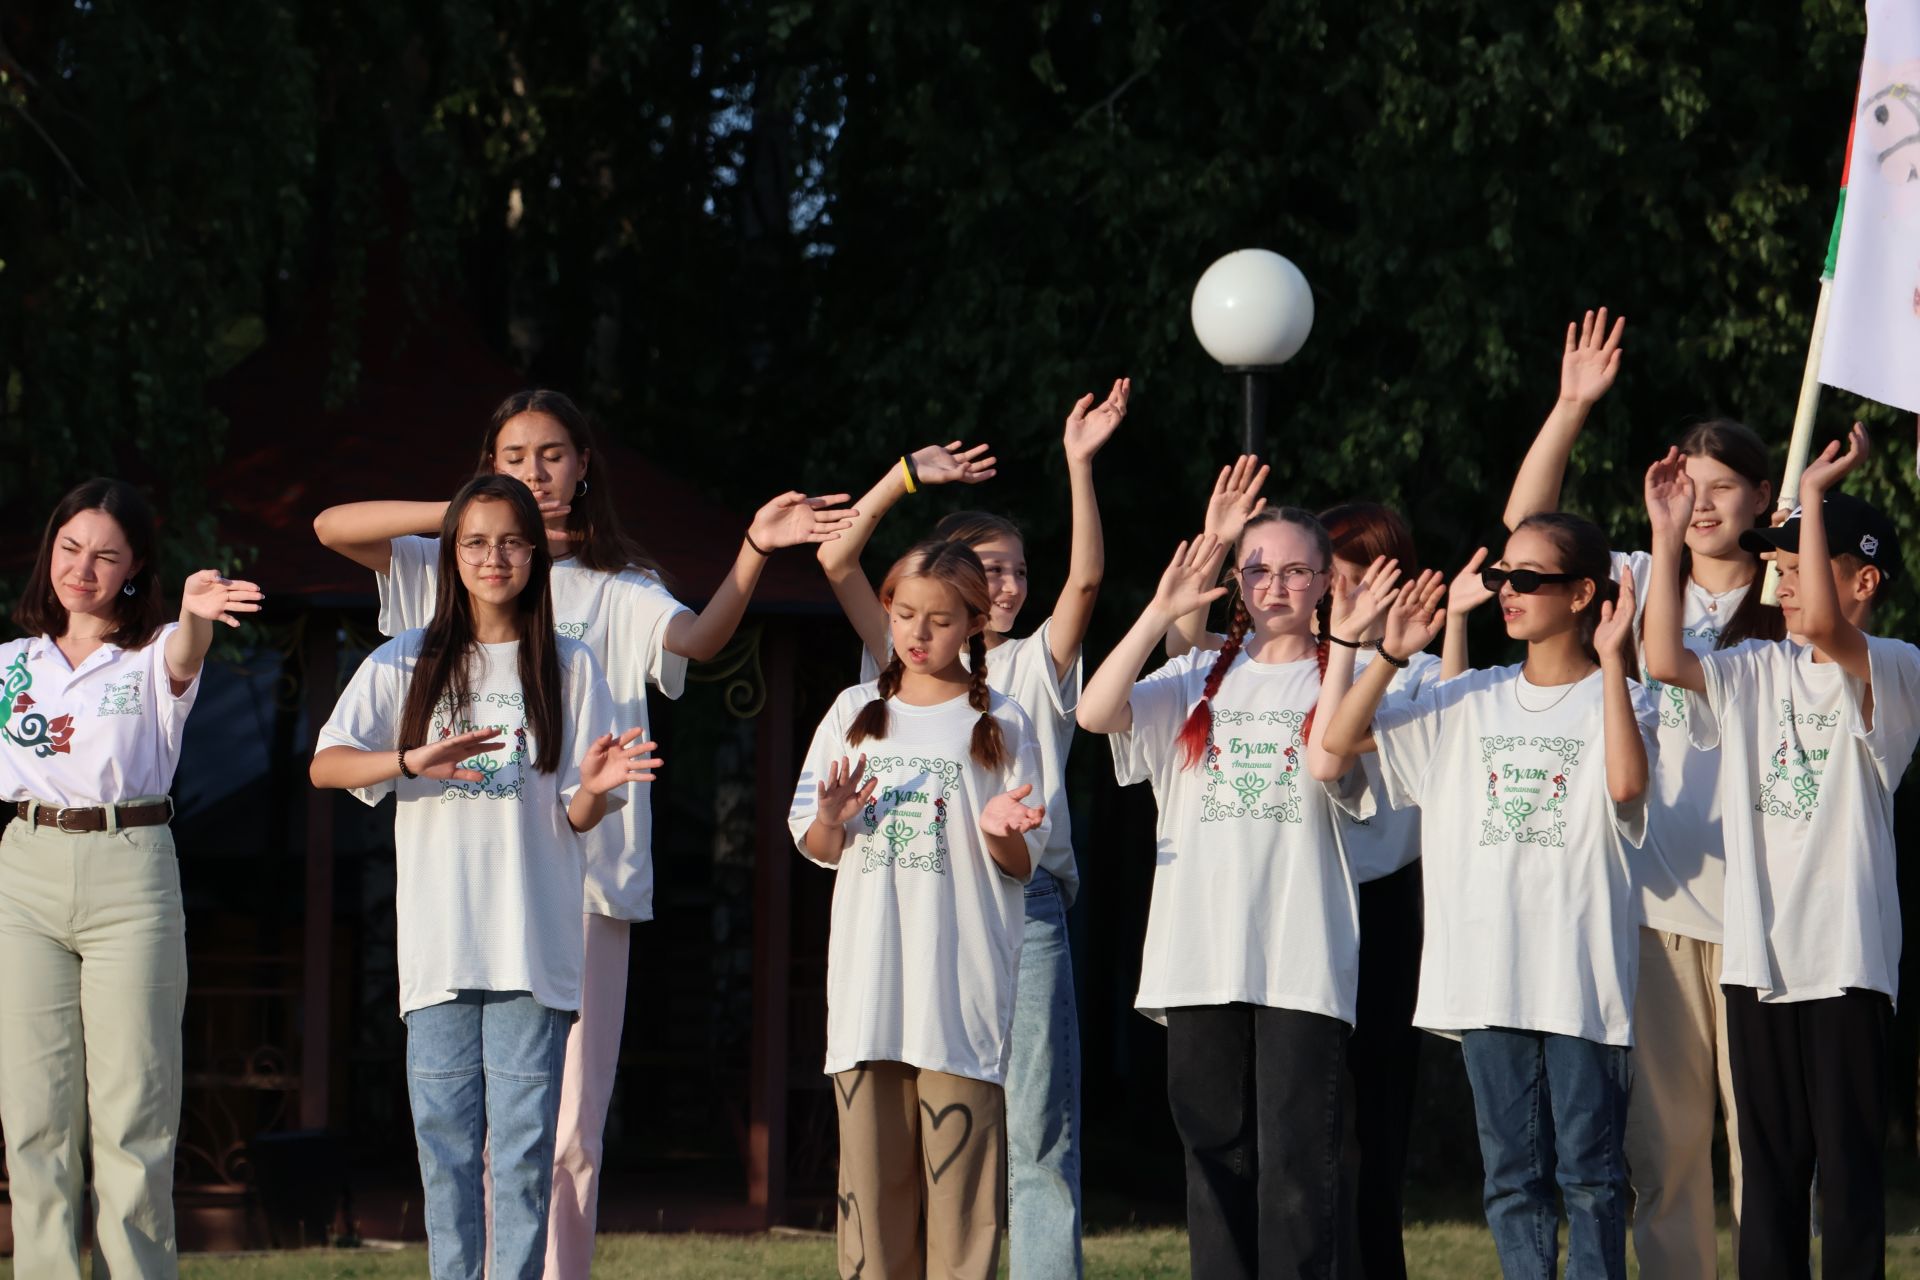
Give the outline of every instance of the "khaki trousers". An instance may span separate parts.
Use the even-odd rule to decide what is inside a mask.
[[[16,1274],[36,1280],[77,1280],[86,1206],[84,1145],[89,1138],[95,1200],[92,1276],[152,1280],[177,1276],[172,1189],[182,1083],[182,1023],[187,977],[179,872],[170,828],[155,825],[108,833],[65,834],[15,819],[0,838],[0,1112],[10,1176]]]
[[[996,1275],[1006,1207],[1006,1142],[1004,1093],[1000,1086],[894,1062],[870,1062],[835,1075],[840,1144],[838,1255],[840,1276],[871,1280],[989,1280]]]
[[[1728,1144],[1736,1253],[1738,1244],[1741,1168],[1728,1048],[1726,1009],[1720,981],[1721,945],[1642,927],[1640,931],[1639,976],[1634,1011],[1633,1077],[1625,1139],[1634,1197],[1633,1238],[1642,1276],[1649,1280],[1686,1280],[1716,1276],[1718,1259],[1711,1152],[1717,1099],[1724,1113]]]

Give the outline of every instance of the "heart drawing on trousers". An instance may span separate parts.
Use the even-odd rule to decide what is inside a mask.
[[[840,1250],[842,1265],[852,1267],[842,1272],[842,1280],[861,1280],[864,1273],[866,1258],[862,1217],[856,1196],[852,1191],[842,1195],[835,1195],[843,1222],[840,1233]],[[853,1251],[847,1247],[849,1239],[859,1242],[858,1259],[852,1256]]]
[[[930,1104],[923,1100],[920,1104],[931,1129],[923,1133],[923,1146],[930,1176],[936,1184],[943,1174],[959,1157],[965,1149],[973,1131],[974,1122],[970,1107],[963,1103],[955,1102],[935,1112]],[[956,1112],[964,1122],[957,1139],[943,1159],[936,1165],[934,1159],[934,1140],[946,1120]]]

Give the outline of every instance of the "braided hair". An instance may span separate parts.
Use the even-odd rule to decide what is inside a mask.
[[[880,588],[879,601],[890,612],[899,584],[914,578],[933,578],[953,590],[964,606],[970,624],[981,623],[968,638],[969,667],[968,704],[980,713],[972,733],[969,755],[984,768],[997,771],[1008,755],[1000,722],[991,714],[991,692],[987,683],[987,666],[984,624],[990,610],[990,596],[985,571],[977,555],[964,542],[948,539],[934,539],[918,544],[892,566]],[[861,709],[847,732],[850,746],[887,737],[889,719],[887,703],[898,692],[905,669],[897,648],[879,675],[875,697]]]

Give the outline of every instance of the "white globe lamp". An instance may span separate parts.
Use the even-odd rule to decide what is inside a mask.
[[[1241,249],[1216,260],[1202,275],[1193,292],[1190,313],[1194,331],[1204,349],[1229,372],[1242,375],[1245,397],[1245,450],[1256,453],[1267,412],[1269,377],[1275,369],[1295,356],[1305,343],[1313,325],[1314,305],[1310,287],[1301,271],[1287,258],[1265,249]]]

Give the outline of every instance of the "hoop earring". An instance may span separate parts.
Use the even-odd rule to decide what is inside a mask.
[[[122,592],[123,596],[131,597],[136,594],[136,588],[133,582],[130,581],[123,585]]]
[[[575,498],[584,497],[589,490],[589,485],[586,479],[582,478],[578,483]]]

